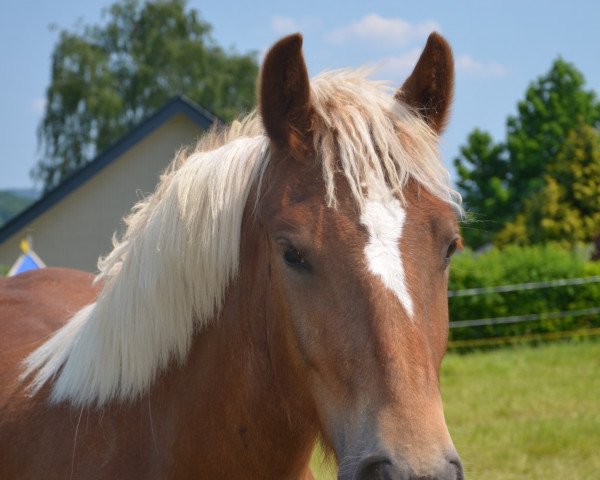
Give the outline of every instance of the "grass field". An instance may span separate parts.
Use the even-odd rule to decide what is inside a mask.
[[[537,347],[517,347],[488,352],[480,352],[462,355],[449,353],[444,362],[442,372],[442,387],[447,421],[455,444],[464,462],[467,478],[473,480],[544,480],[556,478],[574,480],[600,480],[600,341],[549,344]],[[335,472],[322,465],[317,451],[313,463],[315,476],[318,480],[335,478]]]

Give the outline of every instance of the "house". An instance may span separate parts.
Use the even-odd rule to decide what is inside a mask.
[[[211,126],[216,120],[211,114],[184,97],[176,97],[81,169],[0,228],[0,264],[11,265],[20,254],[19,243],[28,236],[33,239],[35,251],[49,267],[69,267],[95,272],[98,257],[107,254],[112,248],[111,239],[115,231],[122,231],[122,219],[137,201],[154,190],[161,173],[170,163],[178,149],[195,141],[200,134]]]

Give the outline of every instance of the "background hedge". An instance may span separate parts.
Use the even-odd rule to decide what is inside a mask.
[[[454,290],[515,284],[600,275],[600,262],[586,262],[584,253],[568,251],[556,245],[523,247],[510,246],[501,250],[493,248],[482,254],[476,254],[468,250],[456,255],[452,262],[449,289]],[[600,282],[590,284],[468,296],[449,298],[450,320],[453,321],[544,313],[600,307]],[[600,327],[600,315],[583,316],[541,320],[501,325],[453,328],[450,335],[451,340],[463,340],[576,330],[584,328]]]

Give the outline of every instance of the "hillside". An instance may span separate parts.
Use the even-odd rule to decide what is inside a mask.
[[[35,192],[28,190],[2,190],[0,193],[0,227],[11,218],[16,215],[36,200],[37,196]]]

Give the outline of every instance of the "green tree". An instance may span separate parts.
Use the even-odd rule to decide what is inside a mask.
[[[528,87],[524,100],[520,101],[517,106],[518,115],[508,118],[506,143],[509,154],[510,170],[508,182],[512,190],[519,193],[514,197],[513,212],[520,210],[524,200],[542,187],[547,166],[554,161],[570,130],[580,123],[596,127],[600,125],[600,105],[593,91],[585,89],[585,81],[582,73],[577,70],[574,65],[559,58],[555,61],[547,74],[539,78]]]
[[[547,170],[542,188],[529,197],[524,203],[522,212],[518,214],[513,222],[508,223],[498,235],[495,243],[502,245],[513,243],[524,245],[539,243],[556,242],[568,247],[589,243],[597,239],[600,234],[600,131],[581,122],[577,127],[568,132],[565,142],[560,148]]]
[[[544,204],[544,195],[551,195],[558,200],[558,190],[562,185],[552,186],[546,178],[549,166],[554,163],[570,129],[580,124],[595,127],[600,126],[600,104],[593,91],[585,89],[585,81],[582,74],[571,64],[559,58],[552,65],[548,72],[530,84],[523,100],[517,104],[517,115],[507,118],[507,140],[495,145],[489,134],[476,130],[471,133],[455,161],[458,176],[457,185],[464,198],[466,208],[474,220],[466,223],[464,233],[467,242],[476,248],[494,238],[502,243],[518,238],[532,234],[531,228],[525,229],[525,210],[538,210],[533,204]],[[500,236],[496,235],[507,222],[512,222]],[[542,188],[550,189],[545,193],[539,193]]]
[[[74,172],[176,94],[184,94],[225,120],[230,120],[241,112],[251,109],[255,102],[255,83],[258,70],[256,53],[242,54],[224,50],[212,40],[210,24],[203,21],[196,10],[187,8],[187,0],[153,0],[142,3],[137,0],[122,0],[107,9],[107,21],[102,25],[80,26],[73,31],[62,30],[52,55],[51,83],[47,91],[47,106],[38,133],[43,158],[31,173],[34,179],[42,182],[46,191]]]
[[[507,205],[512,197],[507,185],[508,165],[506,151],[503,145],[495,143],[489,133],[476,129],[469,134],[466,145],[461,147],[459,156],[453,160],[458,176],[457,185],[462,194],[468,217],[463,226],[463,235],[467,244],[473,248],[477,248],[490,242],[493,234],[501,228],[507,220]]]

